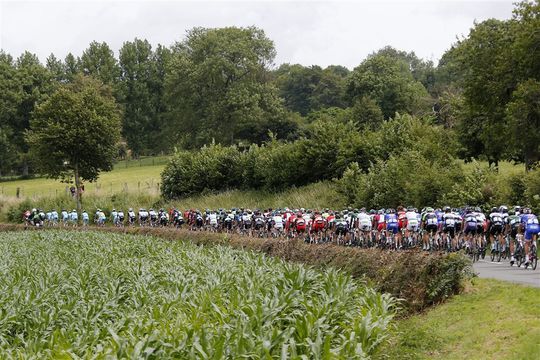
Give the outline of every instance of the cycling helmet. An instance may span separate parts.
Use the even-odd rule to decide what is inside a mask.
[[[499,212],[504,213],[508,213],[508,207],[504,205],[501,205],[499,208]]]
[[[443,209],[445,213],[447,213],[451,211],[451,208],[449,206],[445,206]]]
[[[491,212],[493,213],[498,211],[499,210],[495,207],[492,207]]]

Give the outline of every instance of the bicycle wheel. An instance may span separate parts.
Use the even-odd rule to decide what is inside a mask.
[[[497,262],[500,262],[503,255],[504,252],[505,254],[505,250],[503,249],[502,251],[499,247],[499,250],[497,254]]]
[[[518,268],[519,266],[520,268],[524,261],[524,256],[522,254],[522,249],[520,249],[517,254],[516,259],[517,264]]]
[[[496,254],[497,251],[494,249],[493,248],[490,252],[491,261],[494,262]]]

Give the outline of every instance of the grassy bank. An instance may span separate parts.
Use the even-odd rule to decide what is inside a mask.
[[[420,314],[399,321],[396,334],[393,339],[389,352],[385,351],[385,355],[378,359],[532,359],[540,359],[540,308],[538,304],[540,297],[540,289],[487,279],[474,279],[471,287],[463,294],[455,296],[445,303]]]
[[[201,195],[168,202],[162,200],[156,188],[144,189],[132,191],[124,191],[111,193],[107,192],[86,192],[83,197],[83,207],[88,211],[92,212],[101,207],[107,212],[115,208],[121,208],[126,210],[130,207],[136,208],[141,207],[160,207],[185,209],[189,208],[200,209],[212,208],[210,209],[239,207],[250,208],[275,208],[289,206],[289,207],[320,208],[328,207],[335,208],[344,208],[345,200],[337,192],[334,185],[330,182],[320,182],[297,188],[288,189],[281,192],[274,193],[262,191],[252,191],[232,190],[214,194]],[[67,208],[75,208],[75,202],[72,197],[62,192],[60,195],[20,199],[16,199],[12,197],[0,197],[0,221],[6,222],[12,219],[7,216],[10,209],[16,214],[14,218],[19,219],[24,209],[38,207],[46,210]],[[141,167],[149,172],[151,167]],[[135,173],[128,168],[126,172]]]

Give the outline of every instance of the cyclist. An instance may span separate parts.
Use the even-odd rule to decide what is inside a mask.
[[[395,242],[396,249],[400,249],[402,248],[399,236],[395,236],[397,235],[399,231],[399,227],[397,214],[396,214],[394,209],[388,209],[386,212],[385,217],[386,231],[394,236],[396,243]],[[387,235],[387,240],[389,236]]]
[[[521,222],[522,230],[524,233],[524,247],[526,256],[525,259],[525,265],[527,266],[529,262],[529,252],[531,244],[535,242],[537,238],[540,231],[540,225],[537,216],[532,213],[530,208],[524,208],[523,211],[523,215],[521,215]]]
[[[111,219],[113,223],[114,226],[118,226],[118,213],[115,208],[113,208],[111,214]]]
[[[144,208],[140,208],[139,211],[138,216],[139,214],[139,224],[141,227],[147,225],[148,220],[149,216],[149,212]]]
[[[158,215],[156,211],[152,208],[150,208],[148,213],[150,220],[150,225],[153,226],[157,226],[158,222]]]
[[[167,212],[162,208],[161,208],[158,213],[159,223],[160,226],[167,226],[169,221],[169,216]]]
[[[51,213],[51,217],[53,226],[57,225],[58,224],[59,216],[58,212],[54,209],[53,209]]]
[[[67,226],[69,220],[69,216],[68,212],[64,209],[63,208],[61,212],[62,218],[62,220],[63,226]]]
[[[336,240],[337,244],[345,243],[346,242],[349,230],[349,225],[348,221],[343,218],[339,213],[336,213],[335,222],[335,234],[337,238]]]
[[[72,226],[76,226],[78,221],[78,214],[76,210],[77,209],[73,209],[70,215],[70,222]]]
[[[417,238],[417,234],[419,229],[420,220],[419,219],[419,215],[416,210],[410,206],[405,214],[406,218],[406,236],[409,241],[418,239]],[[413,235],[410,234],[412,233]]]
[[[119,210],[117,213],[118,220],[118,224],[119,226],[123,226],[124,225],[124,221],[125,217],[123,210]]]
[[[132,208],[129,208],[128,211],[128,219],[129,225],[133,226],[135,224],[136,216],[136,215]]]
[[[284,221],[282,214],[280,214],[280,212],[276,210],[273,214],[272,218],[273,226],[273,227],[279,236],[280,235],[283,233],[284,224],[283,226],[283,219]]]
[[[520,228],[520,224],[521,220],[519,215],[516,215],[515,210],[510,210],[506,219],[506,233],[510,236],[509,243],[510,251],[511,255],[510,264],[513,265],[515,261],[515,255],[514,257],[515,252],[516,238]]]
[[[398,226],[399,228],[398,236],[398,240],[400,247],[403,243],[403,235],[405,234],[407,225],[407,221],[406,210],[403,206],[400,205],[397,209]]]
[[[424,209],[422,217],[422,227],[425,232],[422,240],[423,244],[422,250],[427,251],[430,249],[431,244],[429,244],[429,235],[433,236],[437,234],[438,230],[438,219],[436,214],[433,208],[429,207]]]
[[[314,216],[309,225],[310,229],[310,233],[315,235],[316,239],[315,243],[316,242],[319,242],[319,238],[322,233],[325,229],[327,224],[321,213],[319,211],[315,211]]]
[[[101,209],[97,209],[95,216],[96,220],[98,226],[104,226],[105,224],[106,218],[105,214]]]
[[[83,226],[85,227],[89,225],[89,216],[85,209],[82,213],[81,215],[82,221]]]
[[[462,225],[466,239],[471,249],[473,245],[476,246],[476,237],[478,226],[478,219],[475,213],[468,207],[465,212],[465,215],[463,219],[463,225]]]
[[[456,249],[455,248],[455,231],[456,219],[449,206],[445,206],[443,210],[444,212],[442,217],[443,221],[443,233],[444,233],[446,237],[450,236],[450,250]]]
[[[500,244],[499,245],[499,249],[502,249],[503,245],[503,239],[502,235],[503,231],[504,219],[502,213],[500,213],[498,208],[493,207],[489,215],[489,233],[491,244],[492,242],[491,250],[494,251],[497,249],[496,243]]]
[[[367,213],[365,208],[361,208],[357,216],[358,222],[358,226],[359,230],[363,233],[365,239],[368,239],[369,234],[371,233],[372,227],[372,220],[371,216]]]

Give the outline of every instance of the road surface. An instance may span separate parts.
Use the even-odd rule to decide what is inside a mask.
[[[530,267],[528,269],[524,269],[524,267],[518,268],[516,266],[510,267],[509,262],[503,260],[499,263],[490,261],[487,255],[484,260],[480,260],[473,264],[474,271],[480,278],[490,278],[512,282],[531,286],[540,287],[540,264],[534,272]]]

